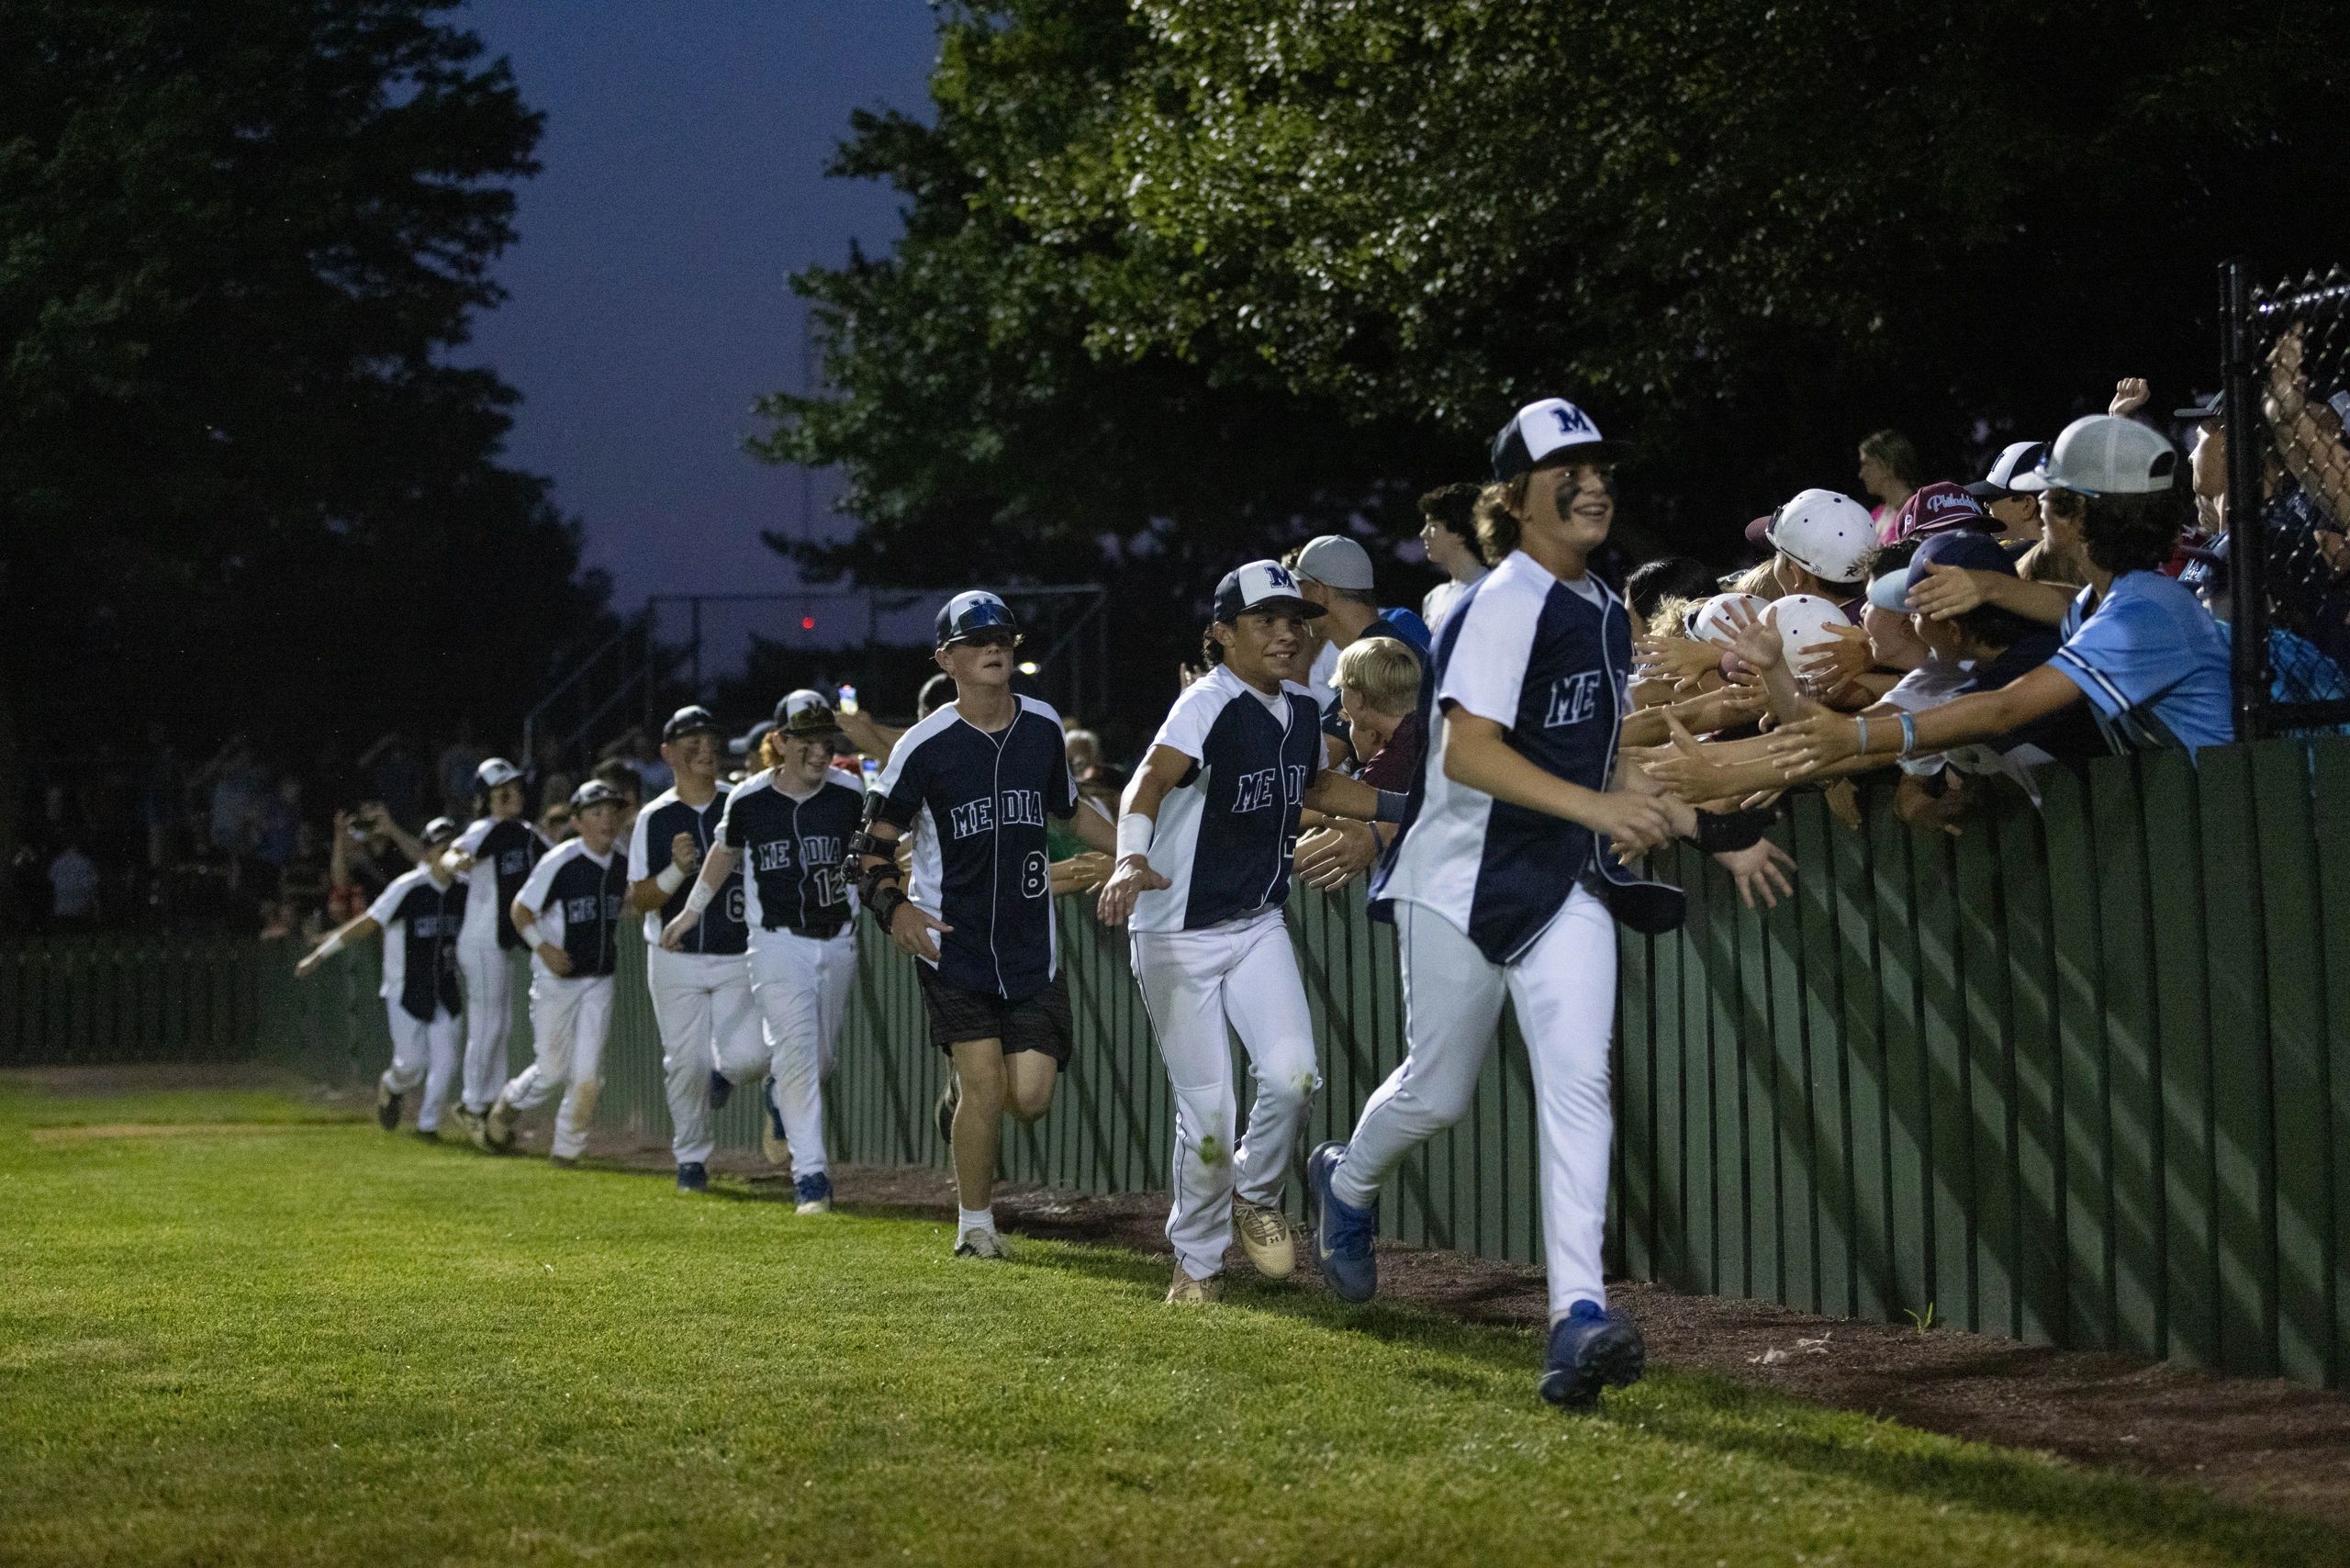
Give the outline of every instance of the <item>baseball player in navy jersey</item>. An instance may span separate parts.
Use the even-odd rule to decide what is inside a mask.
[[[710,1121],[712,1107],[722,1107],[733,1084],[755,1079],[765,1070],[765,1057],[747,969],[742,879],[721,876],[709,913],[674,947],[661,943],[663,925],[682,913],[689,897],[686,883],[704,866],[730,793],[718,780],[722,729],[707,708],[689,706],[678,709],[664,726],[660,755],[675,775],[675,785],[642,807],[630,831],[628,908],[643,916],[647,950],[647,985],[662,1039],[665,1088],[672,1120],[677,1188],[688,1193],[708,1189],[707,1162],[714,1148]]]
[[[1636,1324],[1607,1310],[1600,1264],[1610,1145],[1609,1051],[1617,974],[1615,918],[1654,931],[1681,918],[1678,890],[1637,880],[1618,861],[1698,828],[1694,813],[1617,757],[1617,735],[1631,665],[1631,622],[1622,600],[1586,566],[1613,521],[1613,486],[1599,432],[1580,409],[1551,398],[1521,409],[1494,442],[1495,487],[1480,505],[1491,574],[1465,589],[1444,622],[1424,691],[1433,724],[1406,830],[1373,883],[1374,907],[1391,912],[1398,928],[1406,1014],[1406,1058],[1366,1104],[1350,1143],[1322,1145],[1307,1166],[1317,1209],[1315,1244],[1326,1284],[1349,1300],[1368,1299],[1377,1285],[1371,1245],[1379,1188],[1408,1152],[1467,1114],[1505,1000],[1514,1003],[1533,1074],[1551,1328],[1539,1392],[1553,1403],[1583,1409],[1642,1373],[1646,1350]]]
[[[458,1017],[464,1007],[458,987],[456,954],[467,892],[464,881],[450,874],[440,861],[442,850],[458,836],[456,824],[445,817],[428,823],[419,844],[424,858],[413,869],[393,879],[364,913],[330,935],[297,965],[297,975],[306,977],[352,942],[381,930],[385,944],[379,993],[385,1003],[393,1044],[392,1061],[379,1079],[375,1104],[379,1123],[387,1132],[397,1127],[404,1096],[422,1085],[424,1092],[415,1118],[418,1135],[434,1139],[458,1065]]]
[[[957,1257],[1003,1257],[990,1206],[1002,1114],[1007,1111],[1026,1123],[1044,1116],[1071,1046],[1066,981],[1057,969],[1046,816],[1070,819],[1080,841],[1105,853],[1116,846],[1107,816],[1080,805],[1058,716],[1049,706],[1011,689],[1018,628],[1002,599],[972,590],[953,597],[937,616],[935,658],[956,682],[956,697],[900,738],[867,803],[866,824],[854,844],[863,904],[900,949],[916,958],[934,1042],[953,1063],[947,1107],[958,1194]],[[895,851],[905,834],[912,838],[912,887],[901,887]]]
[[[1312,1020],[1282,912],[1303,807],[1367,820],[1400,820],[1406,800],[1325,768],[1316,699],[1291,676],[1304,665],[1308,620],[1322,614],[1277,561],[1255,561],[1225,577],[1216,592],[1207,655],[1213,667],[1181,694],[1124,795],[1116,834],[1119,861],[1097,905],[1105,924],[1131,924],[1134,968],[1176,1099],[1173,1203],[1167,1228],[1176,1257],[1168,1302],[1206,1305],[1220,1295],[1225,1254],[1236,1228],[1249,1260],[1266,1278],[1288,1278],[1295,1265],[1293,1236],[1278,1205],[1288,1163],[1319,1084]],[[1239,1129],[1227,1031],[1237,1033],[1249,1058],[1256,1092],[1246,1131]]]
[[[468,894],[456,953],[464,990],[466,1035],[457,1120],[478,1146],[483,1142],[482,1119],[509,1076],[508,1044],[512,1016],[512,957],[523,945],[505,913],[549,845],[525,815],[527,796],[521,769],[502,757],[489,757],[475,770],[476,815],[442,856],[443,869],[467,879]]]
[[[830,1070],[855,967],[854,903],[847,885],[846,851],[862,821],[862,791],[831,764],[837,722],[832,706],[817,692],[800,689],[784,699],[769,745],[781,752],[778,764],[746,778],[732,792],[695,889],[659,938],[664,948],[691,942],[722,879],[741,864],[752,993],[764,1025],[771,1132],[790,1164],[800,1214],[827,1213],[833,1200],[823,1138],[822,1084]]]
[[[627,802],[621,791],[592,778],[575,790],[570,802],[577,835],[558,845],[541,859],[509,909],[510,919],[533,953],[531,1002],[535,1060],[503,1088],[485,1120],[485,1140],[492,1149],[509,1149],[519,1115],[561,1092],[551,1151],[553,1163],[570,1167],[581,1154],[600,1088],[600,1065],[612,1007],[619,924],[625,916],[628,867],[616,841]]]

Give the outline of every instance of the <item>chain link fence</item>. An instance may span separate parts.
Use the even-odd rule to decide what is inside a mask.
[[[2232,624],[2235,698],[2240,738],[2350,727],[2350,271],[2341,266],[2269,286],[2255,283],[2249,263],[2238,258],[2221,266],[2223,392],[2197,414],[2193,464],[2203,538],[2188,578]],[[2240,532],[2259,538],[2259,550],[2237,545]]]

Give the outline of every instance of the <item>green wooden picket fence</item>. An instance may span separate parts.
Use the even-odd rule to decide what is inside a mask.
[[[1842,1316],[1961,1327],[2031,1342],[2108,1349],[2340,1386],[2350,1354],[2350,740],[2332,738],[2099,762],[2084,781],[2052,772],[2041,811],[2010,792],[1952,836],[1906,827],[1875,790],[1855,832],[1804,794],[1778,834],[1798,857],[1797,895],[1769,913],[1743,910],[1718,868],[1680,849],[1661,868],[1692,890],[1690,922],[1670,937],[1623,939],[1610,1265],[1631,1277]],[[0,1063],[266,1055],[332,1081],[364,1082],[389,1054],[371,947],[298,984],[287,946],[52,943],[0,951]],[[1101,1193],[1166,1187],[1172,1102],[1117,935],[1069,899],[1059,912],[1078,1046],[1053,1114],[1035,1128],[1006,1125],[1005,1174]],[[1388,1236],[1523,1262],[1540,1260],[1529,1070],[1507,1019],[1469,1119],[1405,1162],[1381,1209]],[[863,1164],[944,1166],[930,1112],[942,1076],[910,963],[868,929],[827,1109],[835,1157]],[[1340,1137],[1402,1052],[1394,939],[1349,892],[1294,894],[1291,916],[1326,1077],[1308,1138]],[[598,1125],[652,1145],[669,1132],[641,943],[625,941]],[[717,1120],[722,1147],[756,1147],[756,1095],[740,1095]],[[518,982],[513,1068],[529,1060],[527,1002]]]

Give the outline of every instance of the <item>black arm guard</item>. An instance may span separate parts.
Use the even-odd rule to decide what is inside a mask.
[[[1759,841],[1777,814],[1772,808],[1721,813],[1697,812],[1697,830],[1694,840],[1700,850],[1710,855],[1747,849]]]
[[[872,915],[884,935],[890,934],[894,915],[898,909],[910,902],[906,894],[893,881],[881,885],[877,891],[864,898],[864,906]]]

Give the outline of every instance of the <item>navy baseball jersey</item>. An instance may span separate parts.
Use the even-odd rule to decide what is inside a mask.
[[[550,846],[532,825],[518,819],[484,818],[475,820],[457,839],[455,847],[474,859],[466,916],[468,938],[478,943],[493,933],[499,946],[512,950],[523,945],[508,913],[532,869]]]
[[[608,976],[615,972],[618,929],[623,915],[628,868],[616,848],[599,857],[588,851],[584,839],[573,838],[561,843],[540,860],[519,896],[526,907],[537,910],[539,940],[563,947],[571,960],[570,979]]]
[[[916,905],[954,929],[939,936],[939,975],[956,986],[1019,1002],[1043,989],[1055,974],[1054,927],[1045,818],[1073,816],[1078,803],[1058,715],[1042,701],[1021,697],[1011,723],[993,734],[971,725],[950,702],[901,736],[878,783],[875,816],[911,834],[913,873],[907,894]]]
[[[456,947],[465,913],[468,892],[465,881],[456,879],[438,884],[421,865],[393,880],[368,908],[365,915],[382,928],[384,943],[380,995],[420,1021],[430,1023],[440,1010],[454,1015],[463,1009],[457,976]]]
[[[1594,573],[1567,583],[1520,550],[1460,595],[1438,636],[1432,678],[1422,685],[1427,742],[1403,834],[1373,882],[1374,909],[1398,902],[1429,908],[1463,931],[1494,963],[1513,962],[1547,928],[1580,880],[1610,899],[1626,888],[1648,890],[1677,906],[1675,890],[1632,879],[1590,828],[1505,801],[1445,777],[1446,713],[1456,709],[1502,724],[1508,745],[1548,772],[1595,791],[1609,788],[1632,660],[1630,618],[1620,599]]]
[[[746,879],[746,921],[755,929],[793,931],[822,936],[835,935],[855,914],[844,863],[848,843],[863,818],[863,793],[842,776],[832,772],[805,798],[788,793],[769,769],[744,780],[733,792],[719,827],[721,842],[742,857]]]
[[[1132,929],[1154,933],[1201,928],[1283,902],[1287,894],[1303,795],[1320,769],[1323,756],[1317,704],[1307,688],[1289,681],[1269,696],[1218,665],[1182,692],[1152,742],[1187,756],[1192,764],[1159,806],[1149,852],[1150,866],[1173,885],[1138,895],[1130,922]]]
[[[711,802],[697,808],[679,798],[673,788],[657,796],[640,811],[631,835],[627,877],[632,882],[647,879],[673,863],[671,846],[677,833],[688,834],[704,858],[717,838],[719,826],[728,804],[728,789],[721,784]],[[681,951],[715,956],[736,956],[746,952],[745,900],[742,869],[738,866],[721,885],[695,927],[685,937]],[[644,916],[644,932],[647,944],[658,944],[662,928],[682,913],[695,878],[689,876],[666,900],[660,909]]]

